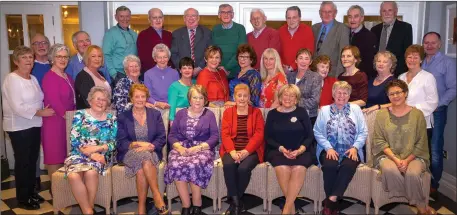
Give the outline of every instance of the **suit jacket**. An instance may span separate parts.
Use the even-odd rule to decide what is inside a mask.
[[[129,151],[129,145],[133,142],[138,140],[135,134],[135,123],[132,110],[129,110],[119,115],[117,121],[118,125],[117,138],[117,161],[122,162],[126,153]],[[165,129],[161,115],[160,111],[150,108],[146,108],[146,118],[148,130],[148,141],[146,142],[152,143],[155,147],[154,151],[157,155],[160,161],[162,158],[162,149],[166,142],[166,138]]]
[[[172,35],[171,58],[173,63],[177,68],[179,65],[179,61],[184,57],[191,57],[191,51],[189,35],[187,27],[183,27],[173,31]],[[194,43],[195,59],[195,67],[199,67],[203,69],[206,65],[204,58],[204,53],[206,48],[211,45],[212,41],[212,32],[207,28],[199,24],[196,30],[195,39]]]
[[[401,74],[407,71],[404,54],[406,50],[412,43],[413,33],[411,24],[399,20],[395,20],[389,39],[387,43],[386,49],[393,53],[397,59],[397,66],[394,74],[396,78]],[[377,40],[376,45],[377,45],[376,50],[379,50],[379,44],[382,31],[383,27],[383,23],[380,23],[372,28],[371,31],[377,36]]]
[[[321,45],[319,52],[317,52],[313,55],[316,57],[320,55],[327,55],[331,58],[332,69],[329,73],[329,76],[336,77],[340,74],[344,72],[344,69],[341,62],[341,51],[343,47],[349,45],[349,28],[344,24],[334,20],[333,26],[329,32],[326,36],[325,39]],[[314,43],[317,51],[317,44],[318,40],[319,40],[322,23],[317,23],[312,26],[312,30],[314,35]]]

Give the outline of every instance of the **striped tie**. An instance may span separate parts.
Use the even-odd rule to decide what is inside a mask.
[[[326,26],[324,25],[318,41],[317,46],[316,53],[318,53],[320,49],[321,45],[323,42],[325,36],[326,30]]]
[[[194,46],[195,36],[195,31],[196,30],[192,29],[189,31],[191,32],[190,35],[190,42],[191,52],[191,56],[192,60],[196,61],[195,60]]]

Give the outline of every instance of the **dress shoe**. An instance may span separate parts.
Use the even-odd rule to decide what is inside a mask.
[[[40,205],[35,201],[30,198],[28,200],[24,202],[20,202],[18,203],[18,207],[26,210],[36,210],[40,209]]]
[[[202,206],[193,206],[192,205],[190,214],[193,215],[201,215],[202,208],[200,207]]]
[[[225,215],[240,215],[243,210],[243,207],[242,202],[241,202],[239,197],[237,196],[232,196],[231,199],[232,200],[229,207],[225,213]]]
[[[30,198],[31,199],[36,202],[38,203],[42,203],[46,200],[38,194],[36,193],[35,193],[31,195]]]
[[[181,213],[181,215],[190,215],[190,212],[191,208],[182,208]]]

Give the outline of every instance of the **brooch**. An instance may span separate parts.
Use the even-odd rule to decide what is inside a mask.
[[[296,117],[292,117],[290,121],[294,123],[298,120],[297,119]]]

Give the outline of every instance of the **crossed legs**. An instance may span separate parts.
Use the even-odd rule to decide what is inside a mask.
[[[74,196],[80,207],[83,214],[93,214],[94,203],[98,187],[99,179],[99,174],[94,170],[89,170],[85,172],[69,173],[68,177],[72,192]]]
[[[162,197],[158,187],[157,174],[157,168],[153,165],[151,161],[142,161],[142,169],[139,170],[136,175],[136,183],[138,195],[138,214],[146,214],[146,200],[148,191],[148,187],[152,190],[155,207],[160,208],[166,205],[165,204]]]

